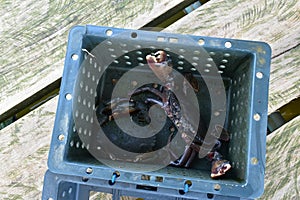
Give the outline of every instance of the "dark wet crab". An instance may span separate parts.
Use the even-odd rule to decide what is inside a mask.
[[[171,163],[169,165],[188,168],[200,150],[204,146],[209,145],[213,147],[206,156],[212,163],[211,170],[211,177],[214,178],[224,175],[231,167],[229,161],[223,159],[221,154],[218,151],[221,145],[221,140],[225,141],[229,141],[229,136],[222,126],[216,125],[214,131],[217,133],[210,133],[210,136],[219,135],[219,137],[215,136],[213,144],[205,144],[204,139],[204,134],[206,131],[206,126],[201,119],[197,130],[193,127],[197,127],[191,120],[191,116],[187,116],[181,113],[181,107],[175,95],[172,91],[174,91],[174,78],[172,61],[165,51],[161,50],[153,54],[148,55],[145,57],[150,68],[158,78],[162,81],[163,85],[162,87],[143,87],[136,90],[129,95],[133,96],[141,93],[150,92],[159,98],[147,98],[145,103],[150,104],[158,104],[165,112],[168,117],[176,127],[182,133],[181,137],[189,144],[186,148],[182,156],[177,160]],[[112,111],[112,108],[118,108],[107,117],[105,121],[110,120],[116,116],[120,116],[125,111],[122,106],[124,103],[128,105],[129,101],[129,109],[127,105],[127,112],[138,112],[144,109],[137,103],[132,100],[126,99],[117,99],[111,101],[101,112],[106,115],[107,108]],[[195,91],[199,90],[197,82],[191,74],[187,74],[183,83],[182,92],[186,95],[186,79],[192,85]],[[169,138],[169,141],[172,137],[172,133]]]

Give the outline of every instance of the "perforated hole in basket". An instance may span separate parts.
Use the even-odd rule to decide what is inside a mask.
[[[249,97],[250,89],[249,85],[250,79],[247,74],[242,72],[247,66],[246,62],[240,69],[238,76],[234,77],[232,81],[232,97],[230,114],[231,122],[231,127],[232,127],[230,131],[231,135],[231,141],[229,149],[230,158],[232,162],[233,167],[237,174],[239,178],[245,177],[245,168],[247,165],[247,157],[246,157],[249,146],[248,145],[247,137],[249,129],[248,123],[247,116],[249,116],[249,110],[250,106],[248,101]]]
[[[75,199],[76,197],[76,185],[75,183],[67,182],[64,181],[60,183],[58,187],[58,199],[62,200],[67,199],[65,200],[70,199]]]

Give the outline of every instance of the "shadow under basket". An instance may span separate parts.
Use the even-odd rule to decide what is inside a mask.
[[[114,177],[116,183],[141,185],[139,186],[153,188],[155,192],[162,194],[169,189],[176,191],[172,196],[176,196],[188,198],[196,198],[197,194],[205,193],[242,198],[256,198],[262,194],[264,187],[265,153],[266,141],[268,91],[271,49],[267,44],[261,42],[247,41],[165,33],[92,26],[76,26],[70,32],[64,71],[48,163],[50,172],[72,176],[83,177],[109,181]],[[163,50],[167,52],[172,60],[175,77],[179,84],[174,93],[182,90],[181,81],[186,74],[191,75],[196,85],[190,92],[194,98],[187,98],[183,101],[199,107],[201,122],[209,132],[211,124],[218,124],[224,127],[230,135],[230,140],[222,143],[220,151],[224,158],[230,161],[232,168],[227,174],[217,179],[210,179],[210,173],[211,163],[206,158],[196,158],[189,168],[170,167],[167,162],[170,156],[166,149],[172,130],[174,137],[180,134],[169,119],[165,115],[163,109],[157,108],[151,116],[151,123],[158,123],[159,128],[156,133],[148,137],[142,138],[130,135],[113,120],[109,120],[102,112],[107,103],[114,97],[126,98],[130,92],[142,87],[159,88],[163,84],[155,76],[149,68],[146,61],[146,56],[159,50]],[[154,94],[149,92],[145,92],[131,97],[136,102],[141,102],[137,106],[148,111],[141,116],[140,112],[132,113],[130,117],[131,123],[144,128],[149,126],[148,116],[150,107],[144,102],[148,97],[157,98]],[[134,132],[134,128],[129,125],[126,117],[119,116],[118,121]],[[188,183],[188,192],[180,192]],[[191,116],[195,115],[197,110],[190,110]],[[157,151],[153,157],[147,153]],[[140,163],[140,159],[146,162]],[[138,190],[135,186],[132,190]]]

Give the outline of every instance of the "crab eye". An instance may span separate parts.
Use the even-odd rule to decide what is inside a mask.
[[[159,54],[158,52],[153,55],[156,57],[160,56],[160,52]]]

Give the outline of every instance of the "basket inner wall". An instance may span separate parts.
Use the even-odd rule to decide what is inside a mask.
[[[228,174],[224,176],[224,180],[242,182],[246,180],[247,162],[247,154],[249,147],[248,143],[249,135],[250,94],[251,82],[251,65],[254,57],[249,52],[237,51],[229,49],[224,49],[208,47],[204,49],[208,52],[211,59],[203,61],[202,71],[200,73],[194,70],[195,69],[191,63],[183,59],[178,55],[171,52],[168,52],[172,58],[174,69],[181,73],[192,73],[199,83],[200,90],[197,94],[201,115],[206,124],[210,123],[211,109],[211,102],[207,86],[202,77],[207,76],[212,82],[215,77],[211,76],[209,71],[211,62],[215,63],[223,80],[226,92],[227,106],[226,120],[224,126],[230,134],[230,141],[223,143],[221,151],[225,158],[231,161],[233,168]],[[122,57],[117,58],[118,61],[111,64],[99,81],[97,88],[96,104],[100,104],[110,99],[111,92],[116,81],[132,67],[146,64],[145,58],[147,54],[151,53],[158,49],[148,48],[143,48],[138,50],[125,53]],[[79,136],[78,128],[74,122],[69,129],[68,140],[68,144],[65,154],[65,158],[68,162],[72,162],[84,164],[91,164],[99,166],[104,165],[96,159],[89,153],[89,149],[97,148],[97,136],[91,134],[89,144],[82,142]],[[163,169],[159,170],[159,174],[166,174],[177,177],[177,176],[190,177],[197,179],[210,179],[210,162],[205,159],[201,159],[195,158],[190,169],[177,168],[168,166]],[[166,144],[172,122],[168,121],[153,143],[156,143],[150,147],[159,148]],[[91,52],[95,46],[106,38],[91,36],[84,37],[83,48]],[[83,64],[87,66],[94,66],[95,59],[88,53],[84,53],[81,59]],[[117,132],[113,121],[107,123],[107,131]],[[136,72],[139,77],[151,72],[146,66],[145,70]],[[133,80],[128,80],[128,84],[124,85],[124,89],[130,90]],[[118,145],[122,145],[122,140],[117,140]],[[132,142],[127,145],[133,147]],[[138,151],[138,149],[130,149],[128,150]],[[114,137],[119,137],[119,134]]]

